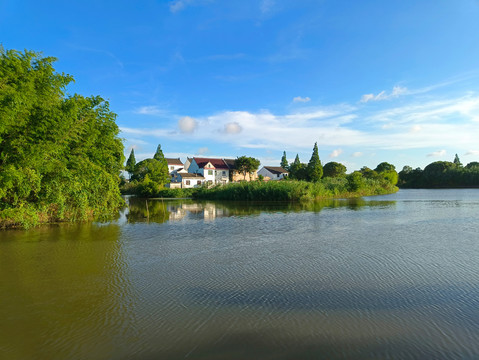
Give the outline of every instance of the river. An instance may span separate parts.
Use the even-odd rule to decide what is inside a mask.
[[[62,224],[25,231],[13,230],[0,232],[0,359],[327,359],[479,359],[479,189],[455,190],[401,190],[396,194],[349,200],[334,200],[308,205],[276,204],[254,204],[128,199],[131,207],[121,212],[116,220],[106,223]]]

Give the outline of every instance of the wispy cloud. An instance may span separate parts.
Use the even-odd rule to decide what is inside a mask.
[[[470,150],[468,151],[463,155],[468,156],[470,155],[479,156],[479,150]]]
[[[210,2],[214,0],[173,0],[169,2],[169,6],[171,13],[175,13],[179,12],[183,10],[187,7],[193,5],[197,5]]]
[[[357,157],[362,157],[363,155],[363,153],[361,152],[354,152],[352,155],[352,157],[359,158]]]
[[[267,14],[271,12],[272,11],[275,4],[275,0],[262,0],[260,4],[260,10],[262,14]]]
[[[202,147],[198,149],[197,153],[200,155],[204,155],[208,153],[209,151],[208,147]]]
[[[162,109],[157,106],[143,106],[134,110],[135,114],[150,115],[159,116],[167,114],[166,113],[166,111]]]
[[[309,97],[305,97],[297,96],[298,97],[294,97],[293,100],[294,103],[302,102],[303,103],[309,102],[311,99]]]
[[[440,150],[438,151],[437,151],[427,154],[428,157],[440,157],[445,156],[447,152],[445,151],[447,150]]]
[[[404,87],[399,86],[395,86],[391,92],[382,91],[376,95],[371,93],[372,94],[367,94],[363,95],[360,101],[364,103],[366,103],[370,101],[375,101],[388,100],[394,98],[396,98],[400,96],[408,93],[408,89]]]

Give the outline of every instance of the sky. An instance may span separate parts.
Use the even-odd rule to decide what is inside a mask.
[[[479,159],[479,0],[173,0],[57,1],[0,0],[0,43],[6,49],[33,50],[58,59],[54,66],[57,71],[72,74],[76,82],[67,89],[69,94],[98,95],[109,101],[111,110],[116,113],[127,156],[133,148],[137,160],[152,157],[159,143],[166,157],[180,157],[184,162],[187,156],[234,158],[245,155],[259,158],[261,165],[278,166],[284,150],[290,163],[298,153],[301,162],[308,163],[316,141],[322,163],[333,161],[343,163],[350,172],[365,166],[372,168],[385,161],[395,165],[399,172],[405,165],[423,168],[433,161],[452,161],[457,153],[463,165]]]

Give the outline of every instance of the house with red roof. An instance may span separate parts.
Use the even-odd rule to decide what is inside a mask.
[[[206,183],[210,185],[215,184],[225,184],[229,182],[229,172],[230,170],[227,164],[223,159],[215,158],[205,158],[193,157],[190,164],[188,168],[188,173],[194,173],[199,174],[204,177]]]

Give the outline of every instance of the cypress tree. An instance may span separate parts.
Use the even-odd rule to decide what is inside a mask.
[[[160,161],[164,159],[165,159],[164,155],[161,149],[161,144],[159,144],[157,148],[156,152],[153,158],[156,160],[160,160]]]
[[[318,182],[321,178],[323,174],[323,168],[319,157],[317,144],[316,142],[313,148],[313,152],[310,160],[307,166],[307,173],[309,181],[316,182]]]
[[[125,169],[129,174],[131,179],[131,177],[134,171],[136,163],[136,161],[134,153],[134,149],[132,148],[128,159],[126,163]]]
[[[455,163],[457,167],[461,167],[463,166],[457,154],[455,154],[455,157],[453,163],[454,161],[454,165]]]
[[[288,167],[288,162],[286,157],[286,153],[284,150],[280,165],[283,169],[288,170],[289,166]]]

